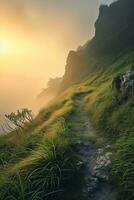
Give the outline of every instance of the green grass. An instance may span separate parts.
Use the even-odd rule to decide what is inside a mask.
[[[112,175],[114,180],[118,186],[118,195],[120,199],[121,200],[128,199],[126,200],[134,199],[134,189],[133,191],[134,185],[134,139],[133,132],[128,134],[130,135],[129,136],[125,136],[117,141],[115,145],[114,144],[114,149],[113,162]]]
[[[4,200],[8,199],[19,200],[31,200],[46,199],[51,200],[53,199],[58,200],[68,189],[71,185],[72,179],[75,174],[76,170],[77,157],[75,155],[73,151],[73,147],[75,143],[76,139],[75,133],[72,132],[73,123],[71,120],[75,107],[75,96],[77,96],[77,90],[72,88],[48,106],[48,108],[42,110],[39,114],[34,120],[32,124],[30,124],[25,127],[23,132],[13,132],[6,136],[2,136],[0,141],[0,148],[1,168],[0,175],[1,173],[0,184],[0,199]]]
[[[91,120],[98,135],[98,138],[100,135],[103,139],[102,141],[107,143],[108,141],[113,147],[113,159],[112,172],[111,172],[114,184],[117,192],[117,196],[119,200],[134,200],[134,194],[133,190],[134,186],[134,157],[133,153],[134,145],[134,140],[133,136],[134,130],[134,101],[133,97],[129,97],[128,99],[124,98],[124,95],[111,90],[112,79],[119,74],[126,71],[134,62],[134,53],[132,52],[125,55],[120,56],[109,66],[105,70],[102,74],[98,74],[98,78],[90,82],[91,78],[88,79],[87,84],[89,88],[93,89],[92,93],[85,97],[85,104]],[[97,70],[96,73],[97,76]]]
[[[134,175],[133,170],[134,162],[133,158],[134,140],[133,136],[134,128],[134,107],[133,98],[125,99],[122,94],[117,94],[110,88],[112,80],[116,75],[128,69],[130,65],[134,63],[134,52],[124,55],[120,55],[116,57],[105,58],[99,61],[95,61],[95,66],[99,66],[96,68],[92,68],[91,73],[80,85],[75,85],[56,98],[49,104],[47,108],[41,110],[40,112],[32,122],[25,126],[23,131],[19,132],[13,132],[5,136],[0,136],[0,199],[4,200],[8,199],[12,200],[54,200],[65,199],[65,194],[71,194],[71,190],[75,189],[74,183],[76,178],[75,176],[77,172],[76,168],[76,164],[79,158],[77,157],[75,152],[76,134],[74,131],[74,124],[72,116],[74,115],[77,108],[77,100],[80,94],[85,98],[85,105],[91,121],[98,134],[98,138],[101,138],[99,145],[105,142],[111,143],[113,151],[112,169],[111,173],[114,184],[118,192],[119,200],[132,200],[134,197],[133,191],[134,183]]]
[[[52,199],[58,199],[59,195],[64,191],[64,186],[71,178],[73,171],[74,166],[73,165],[73,160],[70,155],[71,155],[70,148],[69,149],[70,142],[69,144],[63,139],[59,138],[55,138],[51,139],[48,138],[43,141],[38,150],[32,156],[24,165],[24,161],[17,166],[14,167],[11,172],[13,175],[9,177],[7,181],[1,190],[0,194],[3,199],[7,199],[8,196],[9,200],[11,195],[16,199],[34,199],[45,199],[43,198]],[[65,130],[61,128],[59,134],[63,134],[60,132]],[[64,137],[63,135],[59,137]]]

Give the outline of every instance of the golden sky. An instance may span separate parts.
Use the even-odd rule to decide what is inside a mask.
[[[39,0],[1,0],[0,3],[0,114],[10,112],[15,110],[18,108],[31,105],[36,96],[45,85],[47,81],[50,77],[63,76],[68,51],[72,49],[76,49],[79,44],[84,44],[87,40],[91,38],[94,32],[93,24],[98,14],[98,8],[100,4],[104,2],[108,3],[113,0]]]

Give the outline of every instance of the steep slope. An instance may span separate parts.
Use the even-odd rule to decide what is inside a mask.
[[[71,85],[79,83],[87,76],[99,70],[106,70],[105,67],[109,68],[107,67],[112,63],[111,60],[112,58],[112,61],[117,58],[117,56],[128,51],[130,52],[134,47],[134,16],[133,12],[134,8],[134,0],[118,0],[109,6],[103,5],[100,7],[99,16],[95,24],[95,35],[93,39],[87,43],[82,47],[76,51],[71,51],[69,54],[67,59],[66,70],[61,87],[61,91],[67,88]],[[105,58],[105,63],[104,61]]]
[[[118,198],[121,200],[134,200],[134,194],[133,188],[134,184],[134,179],[133,168],[134,164],[133,159],[134,155],[133,151],[134,147],[134,140],[133,136],[134,130],[134,112],[133,95],[128,95],[133,93],[134,89],[134,77],[124,79],[124,74],[128,75],[134,64],[134,12],[133,14],[134,6],[134,0],[119,0],[108,6],[104,5],[100,7],[100,13],[95,25],[95,37],[79,50],[70,52],[67,61],[65,73],[61,87],[61,92],[72,85],[76,85],[82,82],[92,91],[91,94],[87,95],[85,103],[92,123],[99,135],[107,141],[110,141],[113,148],[113,161],[111,174],[118,191]],[[113,84],[116,79],[116,87],[111,90]],[[124,86],[120,86],[120,83],[125,85],[125,89],[123,89]],[[123,78],[124,82],[120,80]]]
[[[134,104],[132,91],[134,79],[130,74],[131,69],[134,64],[134,52],[133,48],[134,42],[134,36],[133,31],[134,27],[133,14],[134,5],[133,0],[120,0],[108,6],[101,6],[99,17],[96,23],[96,33],[94,38],[84,46],[75,52],[71,51],[68,56],[65,74],[61,86],[62,93],[56,98],[44,109],[40,112],[33,122],[27,125],[22,132],[15,131],[6,136],[0,137],[0,199],[29,200],[86,200],[90,199],[101,200],[116,200],[134,200],[134,192],[133,188],[134,184],[134,135]],[[129,77],[123,86],[120,85],[126,76]]]
[[[73,152],[73,146],[75,145],[76,139],[75,133],[71,131],[73,124],[70,119],[73,114],[75,107],[75,98],[77,95],[78,91],[72,89],[61,96],[51,104],[47,108],[42,110],[32,123],[28,124],[23,130],[14,131],[6,136],[1,136],[0,141],[0,199],[3,200],[7,199],[26,200],[34,200],[45,199],[50,200],[55,199],[63,199],[62,196],[71,184],[70,184],[74,178],[76,171],[76,164],[78,160]]]

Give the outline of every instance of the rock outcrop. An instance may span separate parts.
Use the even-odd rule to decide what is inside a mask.
[[[127,71],[122,74],[119,75],[113,79],[112,85],[112,89],[114,89],[118,92],[120,93],[121,92],[126,96],[130,96],[134,97],[134,66],[130,66],[132,67]]]
[[[65,73],[63,77],[63,81],[61,85],[61,90],[64,90],[72,85],[79,83],[88,73],[88,58],[87,56],[83,51],[79,50],[77,51],[70,51],[68,56],[67,59],[65,70]]]

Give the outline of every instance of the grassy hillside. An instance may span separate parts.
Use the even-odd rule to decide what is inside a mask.
[[[79,159],[74,152],[74,148],[77,140],[77,134],[73,130],[73,121],[71,120],[75,110],[77,95],[82,92],[85,92],[82,87],[80,90],[75,87],[66,92],[58,98],[53,101],[46,109],[42,110],[32,123],[30,123],[25,127],[23,131],[19,131],[10,133],[6,136],[1,136],[0,141],[0,184],[0,199],[4,200],[7,199],[27,200],[48,199],[57,199],[62,198],[62,196],[71,186],[76,178],[76,176],[74,180],[75,173],[77,172],[76,167],[77,162]]]
[[[98,136],[97,137],[103,147],[109,140],[113,149],[113,157],[111,175],[113,181],[117,188],[119,199],[126,200],[130,199],[132,200],[134,196],[133,189],[133,182],[134,178],[133,169],[133,157],[134,139],[133,135],[134,127],[134,107],[133,98],[131,98],[124,100],[122,94],[118,94],[119,101],[114,97],[117,95],[115,91],[110,89],[112,80],[119,73],[127,70],[134,62],[134,51],[125,55],[120,55],[116,60],[115,58],[112,64],[100,71],[98,70],[92,72],[92,73],[84,82],[69,89],[51,103],[46,109],[42,110],[32,123],[27,125],[22,132],[13,132],[6,136],[1,136],[0,145],[0,171],[1,175],[0,182],[0,195],[1,199],[29,199],[60,199],[68,189],[71,195],[71,183],[74,183],[75,178],[74,177],[77,172],[76,166],[79,159],[75,152],[75,145],[78,137],[77,132],[73,132],[74,122],[72,119],[75,113],[77,99],[79,94],[84,93],[85,105],[87,111]],[[107,64],[107,59],[100,63],[103,67]]]
[[[133,34],[128,34],[128,30],[133,30],[133,9],[134,3],[130,0],[120,0],[114,3],[110,7],[106,6],[101,7],[100,17],[97,21],[97,34],[91,42],[87,44],[76,52],[70,52],[67,60],[66,71],[60,88],[62,93],[49,104],[48,107],[42,110],[33,121],[24,127],[23,131],[18,131],[12,132],[5,136],[0,136],[0,199],[26,200],[75,200],[79,197],[74,197],[72,190],[79,186],[76,183],[81,184],[81,180],[76,180],[79,176],[77,168],[77,164],[79,160],[76,150],[78,135],[81,131],[76,129],[75,119],[77,118],[79,98],[81,94],[84,99],[84,104],[90,120],[92,123],[97,136],[93,139],[94,143],[102,147],[110,143],[113,152],[112,161],[112,167],[110,172],[112,181],[117,194],[117,199],[122,200],[134,200],[134,135],[134,97],[128,95],[126,99],[126,94],[111,87],[113,79],[117,77],[121,73],[126,72],[134,63]],[[124,20],[129,20],[129,27],[124,26]],[[120,35],[116,34],[116,27],[119,27]],[[115,34],[110,35],[111,31],[114,27]],[[119,12],[120,7],[124,10],[123,14]],[[110,26],[108,19],[111,19],[112,26]],[[116,18],[114,14],[114,8],[116,8]],[[104,39],[108,35],[108,42]],[[101,35],[98,29],[102,30]],[[125,16],[125,8],[127,11]],[[124,42],[122,47],[122,39]]]
[[[105,70],[96,77],[97,72],[92,79],[88,79],[86,83],[87,86],[92,89],[92,94],[88,95],[85,100],[86,107],[93,124],[98,134],[106,141],[110,141],[113,147],[113,157],[111,175],[115,185],[116,185],[117,189],[118,196],[120,200],[130,199],[132,200],[134,197],[134,193],[133,189],[134,185],[134,153],[133,151],[134,147],[134,135],[133,137],[134,129],[134,106],[133,97],[128,97],[130,98],[125,99],[123,94],[117,92],[111,89],[112,79],[121,73],[126,71],[134,62],[134,51],[125,55],[119,56],[119,58],[114,61],[112,65],[108,66],[107,70]]]

